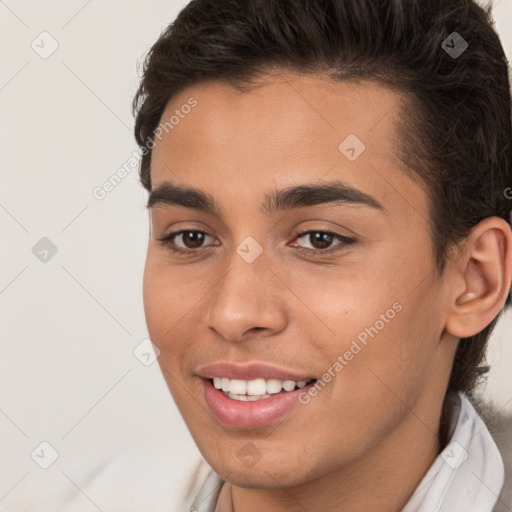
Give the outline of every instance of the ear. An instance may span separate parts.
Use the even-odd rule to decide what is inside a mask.
[[[490,217],[483,220],[474,227],[455,258],[450,263],[448,271],[450,275],[450,309],[447,319],[446,330],[453,335],[460,338],[470,337],[481,331],[498,315],[504,304],[510,288],[512,271],[512,230],[505,220],[497,217]]]

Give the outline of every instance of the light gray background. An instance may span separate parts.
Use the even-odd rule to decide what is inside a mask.
[[[156,362],[145,367],[132,352],[147,337],[142,300],[142,276],[149,225],[145,207],[146,193],[137,182],[137,167],[101,201],[92,195],[136,150],[130,106],[138,81],[136,65],[161,32],[187,2],[171,0],[0,1],[0,227],[2,243],[0,274],[0,511],[45,510],[72,510],[62,504],[71,498],[76,510],[114,512],[120,505],[108,500],[117,493],[148,511],[158,495],[172,500],[178,484],[200,456],[169,394]],[[488,358],[492,368],[484,393],[498,408],[512,413],[512,316],[508,313],[494,334]],[[509,60],[512,55],[512,0],[499,0],[494,14]],[[57,247],[57,253],[43,263],[32,252],[33,246],[45,236]],[[46,30],[59,45],[56,51],[44,60],[31,46],[33,40],[41,52],[50,50],[52,41],[42,33]],[[39,444],[46,440],[58,453],[58,459],[46,470],[39,466],[51,458],[51,450]],[[98,469],[111,460],[118,461],[103,473]],[[126,476],[119,480],[116,469],[122,466]],[[109,482],[102,491],[96,481]],[[157,481],[165,474],[165,485]]]

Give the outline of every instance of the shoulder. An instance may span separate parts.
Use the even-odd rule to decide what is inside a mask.
[[[512,413],[504,413],[491,404],[482,404],[481,401],[478,405],[478,409],[501,454],[505,470],[505,480],[503,488],[493,512],[510,512],[512,509]]]
[[[104,510],[114,510],[126,512],[137,512],[141,510],[148,512],[184,512],[183,504],[189,494],[194,492],[207,471],[203,464],[197,462],[201,457],[197,449],[192,447],[190,443],[176,443],[167,431],[141,441],[123,450],[113,454],[101,464],[94,463],[93,456],[87,465],[82,459],[81,465],[93,468],[79,475],[78,481],[81,488]],[[68,498],[65,509],[69,512],[84,512],[90,509],[91,504],[77,488]],[[79,468],[75,468],[70,473],[77,476]]]
[[[224,481],[214,471],[202,457],[194,470],[190,475],[187,487],[187,494],[181,507],[181,512],[213,512],[216,510],[219,496],[221,492]]]
[[[494,424],[490,430],[493,436],[502,456],[505,468],[505,483],[496,508],[494,512],[509,512],[512,508],[512,415],[497,414]]]

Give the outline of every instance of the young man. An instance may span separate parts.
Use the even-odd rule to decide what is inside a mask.
[[[151,228],[144,278],[145,313],[151,340],[160,349],[159,364],[171,393],[205,461],[183,509],[200,512],[321,511],[489,512],[499,505],[505,477],[501,455],[476,409],[473,391],[481,373],[487,339],[508,298],[512,268],[509,189],[512,185],[511,106],[507,62],[487,12],[469,0],[192,0],[152,47],[145,63],[143,80],[134,101],[137,140],[142,149],[141,182],[149,193]]]

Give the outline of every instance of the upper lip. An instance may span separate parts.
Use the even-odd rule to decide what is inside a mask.
[[[224,378],[246,380],[252,380],[260,378],[267,379],[291,380],[296,382],[303,381],[309,381],[315,377],[278,368],[274,366],[262,363],[237,364],[226,362],[220,362],[201,367],[196,371],[199,376],[210,379],[215,377]]]

